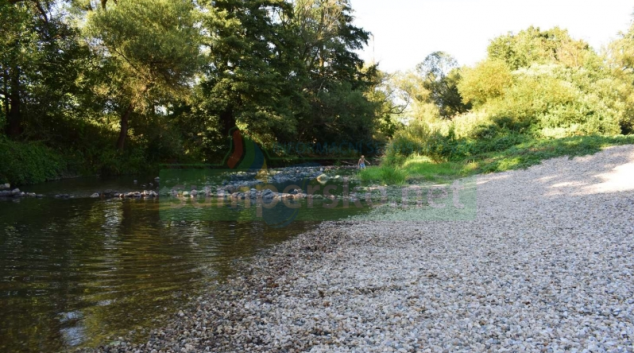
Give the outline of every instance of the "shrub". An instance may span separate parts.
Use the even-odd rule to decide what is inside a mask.
[[[67,166],[63,157],[58,153],[40,143],[34,142],[20,142],[12,141],[0,135],[0,182],[7,182],[18,185],[28,184],[41,182],[58,178],[67,170]]]
[[[463,78],[458,84],[458,89],[465,102],[471,102],[477,105],[480,105],[487,101],[502,95],[508,86],[512,86],[513,80],[510,69],[504,61],[498,60],[486,60],[479,63],[473,68],[463,68],[462,73]]]

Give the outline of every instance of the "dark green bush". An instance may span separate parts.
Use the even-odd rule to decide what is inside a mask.
[[[36,183],[54,179],[61,177],[68,168],[62,155],[40,143],[34,142],[18,142],[9,140],[0,135],[0,181],[18,185]]]

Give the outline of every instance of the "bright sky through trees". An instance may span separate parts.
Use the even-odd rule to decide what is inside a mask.
[[[544,30],[557,26],[568,29],[573,38],[586,40],[597,50],[617,37],[618,31],[626,31],[634,10],[634,1],[628,0],[389,0],[352,0],[352,6],[355,11],[356,24],[373,33],[375,40],[362,53],[362,58],[369,62],[373,57],[379,62],[382,70],[391,71],[412,69],[430,53],[436,51],[444,51],[455,57],[461,65],[470,65],[485,58],[487,45],[491,39],[511,31],[515,33],[532,25],[537,26]]]

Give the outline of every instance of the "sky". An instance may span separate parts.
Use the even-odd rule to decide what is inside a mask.
[[[557,26],[568,30],[573,38],[582,39],[598,50],[617,37],[619,32],[628,30],[634,11],[634,0],[351,0],[356,25],[373,33],[370,43],[360,54],[363,60],[379,62],[379,69],[389,72],[411,70],[429,54],[435,51],[445,51],[457,59],[460,65],[472,65],[486,57],[486,49],[491,39],[511,31],[515,33],[532,25],[545,30]]]

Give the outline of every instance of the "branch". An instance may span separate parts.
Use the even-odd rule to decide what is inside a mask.
[[[42,7],[39,1],[36,0],[35,3],[36,7],[40,13],[41,16],[46,24],[50,23],[49,22],[48,18],[46,14],[46,12]]]
[[[144,75],[143,71],[137,68],[125,55],[120,52],[115,48],[114,47],[114,52],[124,59],[133,69],[146,79],[151,82],[152,80],[152,78],[145,75]]]

